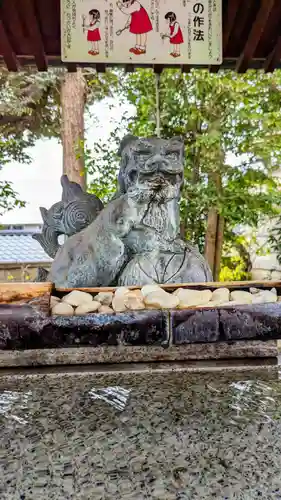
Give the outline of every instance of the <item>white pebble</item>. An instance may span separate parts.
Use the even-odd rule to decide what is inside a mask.
[[[77,307],[83,304],[93,301],[93,296],[89,293],[77,290],[73,290],[62,298],[62,301],[71,305],[75,307]]]
[[[61,302],[58,302],[52,309],[52,315],[71,316],[73,316],[74,312],[74,311],[73,307],[69,304]]]
[[[99,292],[94,298],[94,300],[99,302],[103,305],[105,305],[110,306],[112,302],[113,296],[113,292]]]
[[[100,307],[101,306],[99,302],[95,301],[93,301],[86,303],[82,304],[75,309],[75,314],[76,316],[80,315],[84,315],[89,313],[96,312]]]

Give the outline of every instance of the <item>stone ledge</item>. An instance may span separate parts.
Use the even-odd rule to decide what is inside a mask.
[[[36,380],[37,382],[46,380],[48,378],[49,383],[55,383],[61,378],[70,380],[72,378],[80,378],[86,375],[93,377],[98,380],[104,377],[123,376],[127,378],[134,377],[136,381],[141,377],[153,374],[152,380],[155,384],[158,377],[158,383],[163,382],[163,374],[169,373],[169,380],[174,379],[175,383],[178,378],[178,374],[184,376],[186,373],[195,374],[201,373],[203,377],[205,374],[218,373],[219,377],[227,378],[229,375],[233,379],[234,375],[239,377],[248,376],[252,378],[256,376],[264,380],[268,377],[269,380],[278,379],[278,364],[276,358],[249,358],[245,359],[215,360],[206,360],[177,362],[135,363],[99,364],[79,366],[72,365],[64,366],[30,367],[13,367],[0,370],[0,382],[15,380],[21,381]]]
[[[166,349],[160,346],[121,346],[77,347],[69,348],[51,349],[9,350],[0,350],[0,368],[19,367],[66,365],[84,365],[114,363],[128,363],[174,361],[199,360],[218,360],[254,358],[273,358],[277,359],[277,345],[276,341],[261,342],[242,341],[234,343],[204,344],[194,344],[178,346],[172,346]]]
[[[114,346],[123,345],[139,346],[144,345],[155,345],[168,346],[170,338],[170,328],[169,313],[159,310],[119,313],[115,315],[107,315],[89,314],[85,316],[74,316],[68,317],[60,316],[35,318],[22,314],[14,316],[6,312],[1,316],[0,339],[0,350],[16,350],[68,348],[80,347],[98,347],[102,345]]]
[[[171,311],[171,321],[172,343],[176,345],[207,342],[206,343],[218,342],[241,341],[257,341],[276,340],[281,338],[281,302],[269,303],[231,306],[225,307],[197,309],[175,310]]]
[[[281,339],[281,302],[273,303],[228,307],[165,311],[157,310],[136,311],[113,314],[89,314],[85,316],[57,316],[49,317],[39,314],[31,314],[32,310],[25,306],[14,306],[11,310],[5,306],[0,312],[0,350],[23,350],[86,347],[115,346],[149,346],[153,345],[165,347],[175,345],[230,342],[241,341],[267,341]]]

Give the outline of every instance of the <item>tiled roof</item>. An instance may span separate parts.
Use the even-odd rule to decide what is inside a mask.
[[[46,254],[37,241],[32,238],[32,233],[25,231],[9,231],[0,231],[0,264],[25,263],[47,263],[53,260]]]

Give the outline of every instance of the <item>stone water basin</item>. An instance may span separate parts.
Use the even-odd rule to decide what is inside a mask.
[[[145,296],[142,289],[127,290],[123,297],[117,295],[118,289],[102,288],[77,290],[55,289],[52,283],[8,284],[0,284],[0,357],[6,352],[21,352],[39,349],[60,349],[94,347],[114,347],[118,349],[123,347],[160,346],[166,348],[191,344],[229,343],[245,341],[272,341],[281,339],[281,282],[242,282],[199,284],[172,284],[163,286]],[[74,294],[87,295],[88,304],[69,304],[63,301]],[[109,289],[113,304],[104,305],[95,298],[99,295],[104,295]],[[224,290],[232,300],[224,302],[213,300],[213,295]],[[209,298],[205,304],[194,302],[192,297],[207,293]],[[111,307],[110,312],[100,313],[102,307]],[[242,301],[234,299],[234,294],[243,295]],[[68,309],[63,313],[56,310],[57,306]],[[252,293],[251,288],[259,293]],[[181,290],[181,297],[177,295]]]
[[[237,499],[281,499],[281,384],[273,368],[267,371],[194,373],[187,372],[152,370],[129,372],[115,371],[49,371],[26,374],[7,374],[0,379],[0,405],[1,435],[0,458],[1,474],[0,499],[5,500],[64,500],[68,499],[95,500],[130,500]]]

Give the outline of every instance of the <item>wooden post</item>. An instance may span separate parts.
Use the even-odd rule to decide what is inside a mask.
[[[63,173],[68,175],[69,179],[81,185],[82,189],[86,189],[86,178],[84,170],[84,160],[83,156],[77,158],[77,152],[80,142],[84,140],[84,116],[85,98],[86,84],[81,70],[79,67],[76,72],[70,72],[66,73],[62,83],[61,90],[62,127],[61,136],[63,148]]]
[[[223,216],[222,215],[218,215],[217,223],[216,242],[215,255],[214,264],[213,277],[215,281],[218,281],[220,272],[221,264],[222,253],[224,237],[224,231],[225,221]]]
[[[224,217],[220,215],[218,209],[214,206],[209,209],[207,222],[207,226],[205,240],[205,257],[209,265],[215,281],[219,281],[219,276],[221,264],[222,251],[224,238],[224,233],[225,221]],[[209,182],[214,184],[216,188],[217,194],[221,194],[222,190],[222,183],[220,174],[218,172],[214,172],[209,175]]]
[[[215,264],[216,244],[216,240],[218,220],[218,214],[216,208],[211,208],[208,213],[207,224],[205,239],[205,257],[210,267],[212,273],[214,276]]]

